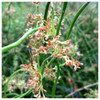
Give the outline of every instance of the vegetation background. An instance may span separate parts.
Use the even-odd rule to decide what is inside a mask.
[[[74,26],[70,37],[73,40],[74,44],[78,45],[80,53],[84,55],[79,57],[79,61],[84,63],[84,65],[78,71],[74,71],[74,70],[65,66],[64,65],[60,71],[60,74],[63,80],[59,80],[59,84],[57,84],[56,89],[56,98],[63,98],[67,97],[67,95],[76,90],[85,86],[98,82],[98,3],[96,2],[91,2],[85,9],[79,17]],[[2,2],[2,47],[14,42],[18,40],[23,34],[23,33],[27,27],[27,20],[26,18],[29,13],[36,14],[42,13],[42,15],[44,15],[46,4],[46,2],[38,3],[40,4],[35,4],[31,2],[10,2],[12,3],[6,2]],[[20,68],[20,65],[24,63],[28,64],[30,61],[30,56],[28,51],[26,47],[28,43],[26,42],[28,41],[24,41],[21,45],[17,47],[10,50],[2,55],[2,97],[4,93],[4,84],[3,84],[11,74],[15,71]],[[63,30],[61,31],[62,33],[62,38],[60,39],[64,40],[71,24],[72,20],[74,17],[79,8],[85,3],[83,2],[69,2],[67,6],[64,16],[65,21],[64,22]],[[69,97],[84,98],[97,98],[98,96],[98,87],[97,85],[87,89],[83,89],[83,90],[78,92],[71,96]],[[17,86],[15,91],[12,92],[20,94],[20,90],[23,88],[24,90],[23,81],[22,79],[23,73],[16,74],[11,81],[16,80],[18,80],[16,82]],[[51,97],[51,90],[53,83],[53,82],[46,79],[45,80],[43,84],[44,84],[44,88],[47,90],[46,97]],[[62,7],[62,3],[59,3],[55,2],[54,5],[54,9],[55,11],[59,11],[59,13],[61,13]],[[24,98],[28,97],[29,98],[34,96],[31,94],[24,96]],[[12,98],[13,96],[14,95],[10,95],[7,97]],[[37,9],[37,6],[39,6],[39,9]],[[9,93],[10,89],[9,91],[6,91]],[[10,83],[9,86],[10,88]]]

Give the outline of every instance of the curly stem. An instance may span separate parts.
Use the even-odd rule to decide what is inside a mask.
[[[25,39],[26,38],[31,34],[34,32],[35,32],[40,28],[34,28],[36,29],[32,29],[25,33],[20,39],[13,43],[9,45],[2,48],[2,53],[3,53],[11,49],[20,45]]]
[[[18,69],[20,70],[15,71],[8,79],[4,87],[4,97],[7,98],[7,93],[6,95],[7,87],[7,86],[11,78],[17,73],[21,71],[22,71],[22,69]]]

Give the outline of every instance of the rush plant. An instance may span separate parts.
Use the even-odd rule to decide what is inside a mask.
[[[62,41],[61,42],[60,38],[62,34],[60,30],[61,24],[63,25],[63,19],[66,8],[68,4],[69,3],[65,2],[63,4],[62,12],[59,19],[59,15],[56,14],[58,13],[54,11],[53,3],[48,2],[46,6],[44,17],[42,14],[33,14],[29,13],[27,17],[28,22],[27,25],[26,33],[24,33],[22,37],[17,41],[9,45],[2,48],[2,53],[3,53],[13,48],[18,46],[26,39],[27,39],[29,43],[28,42],[27,48],[29,52],[31,60],[29,64],[25,64],[20,65],[22,68],[16,71],[10,76],[5,84],[4,91],[4,97],[7,98],[7,92],[6,94],[7,88],[7,86],[11,78],[12,77],[16,74],[21,71],[23,71],[29,75],[26,81],[26,83],[24,87],[26,92],[19,95],[18,94],[12,98],[21,98],[31,93],[32,92],[34,96],[34,97],[41,98],[45,98],[45,92],[49,92],[48,91],[44,89],[43,83],[43,79],[46,78],[53,81],[54,83],[53,87],[52,88],[52,98],[55,98],[56,86],[61,78],[60,73],[60,68],[65,65],[67,67],[72,67],[75,71],[79,69],[83,64],[84,63],[79,62],[76,58],[78,55],[78,46],[72,43],[72,41],[69,37],[71,33],[73,27],[77,19],[81,13],[89,3],[85,3],[79,10],[76,14],[72,21],[68,34],[66,34],[66,40]],[[46,59],[43,59],[43,61],[41,63],[40,60],[41,55],[46,55]],[[51,9],[49,9],[50,3],[51,5]],[[65,63],[61,63],[61,60],[65,61],[63,62]],[[59,20],[59,24],[58,21],[58,19]]]

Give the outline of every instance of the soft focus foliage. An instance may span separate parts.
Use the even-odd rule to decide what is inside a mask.
[[[58,98],[64,98],[70,93],[76,90],[85,86],[93,83],[98,82],[98,3],[96,2],[91,2],[85,9],[79,17],[74,26],[70,37],[70,40],[72,40],[73,45],[70,45],[67,49],[65,44],[63,48],[69,51],[69,47],[74,45],[76,49],[75,54],[76,55],[72,56],[76,58],[69,57],[70,59],[68,63],[67,61],[61,68],[60,66],[60,77],[58,82],[56,86],[56,90],[55,97]],[[52,54],[54,58],[58,57],[59,58],[63,56],[65,57],[62,51],[62,55],[59,55],[59,49],[62,49],[58,47],[56,48],[58,49],[53,48],[57,45],[61,46],[62,41],[65,41],[66,37],[67,34],[73,18],[80,7],[82,6],[83,2],[79,3],[79,2],[74,3],[70,2],[67,7],[64,16],[64,20],[63,20],[60,28],[59,41],[58,40],[54,43],[57,38],[50,30],[53,29],[54,32],[57,27],[57,23],[58,24],[61,13],[63,3],[59,3],[55,2],[53,6],[54,6],[55,14],[58,17],[54,17],[54,23],[53,27],[51,20],[47,20],[50,24],[47,25],[47,27],[43,27],[39,29],[42,32],[39,33],[38,31],[29,37],[19,46],[10,50],[2,55],[2,96],[4,96],[4,85],[10,75],[18,69],[22,67],[19,66],[22,64],[26,64],[26,66],[30,66],[31,59],[29,51],[30,44],[29,43],[33,41],[33,46],[34,44],[35,46],[34,41],[37,42],[35,50],[33,47],[33,51],[31,51],[35,56],[34,51],[39,53],[41,52],[39,59],[40,65],[42,64],[43,60],[47,58],[49,55],[46,50],[49,49],[50,44],[52,43],[52,48],[50,46],[50,50],[47,51]],[[43,16],[45,11],[46,2],[40,3],[35,3],[13,2],[9,3],[7,2],[3,2],[2,5],[2,46],[5,46],[18,40],[24,33],[26,31],[30,28],[34,28],[38,26],[35,25],[35,21],[31,20],[31,21],[28,20],[31,15],[30,14],[34,15],[38,15],[40,16],[35,16],[34,19],[41,20],[41,14],[43,18]],[[24,72],[22,72],[17,74],[10,80],[7,90],[7,93],[16,93],[7,96],[8,98],[12,98],[13,96],[17,96],[18,94],[22,94],[26,92],[28,90],[27,85],[28,85],[32,85],[30,84],[32,80],[27,78],[31,75]],[[42,80],[42,85],[39,84],[41,90],[42,88],[46,97],[52,97],[51,93],[53,85],[53,80],[48,76],[49,72],[52,73],[51,76],[55,76],[56,72],[56,62],[52,62],[50,67],[55,66],[53,70],[49,69],[48,68],[44,70],[44,77],[47,77]],[[98,96],[98,86],[95,86],[88,89],[85,89],[77,93],[70,97],[85,98],[97,98]],[[66,66],[67,65],[72,63],[70,61],[74,61],[78,59],[78,60],[83,63],[75,62],[78,64],[81,64],[80,69],[75,70],[75,68]],[[41,46],[41,45],[43,41],[38,43],[37,40],[36,36],[42,37],[44,36],[47,40],[49,36],[50,37],[51,37],[44,46]],[[31,73],[38,77],[42,76],[39,73],[38,68],[36,71]],[[35,96],[31,93],[25,96],[23,97],[25,98],[31,98]],[[50,5],[48,16],[51,17],[51,14],[52,10]],[[33,58],[37,61],[32,62],[37,66],[38,64],[38,59]],[[60,64],[64,63],[65,61],[64,59],[60,59]],[[42,31],[47,32],[48,33],[47,37]],[[40,79],[35,77],[36,81],[36,82]],[[34,40],[31,39],[31,36],[35,38]],[[34,89],[34,91],[38,91],[35,88]],[[38,22],[38,25],[40,25],[40,22]],[[78,47],[78,52],[76,52]],[[48,27],[51,25],[52,27]],[[25,67],[25,65],[21,66]],[[28,84],[27,84],[27,80],[28,80]],[[47,65],[49,62],[48,60]],[[48,44],[48,46],[45,45]],[[55,77],[52,78],[55,79]],[[41,54],[44,53],[46,54]]]

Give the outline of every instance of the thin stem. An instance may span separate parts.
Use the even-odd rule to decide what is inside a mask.
[[[61,64],[59,66],[61,67],[65,65],[65,63]]]
[[[9,28],[8,33],[10,33],[10,29],[11,25],[10,23],[11,19],[11,15],[8,14],[9,20]],[[12,2],[11,2],[8,7],[8,11],[10,11],[10,8],[12,4]],[[8,44],[9,44],[8,34],[6,34],[6,36]]]
[[[33,68],[33,64],[32,55],[29,48],[28,49],[30,55],[31,61],[31,65]]]
[[[51,57],[53,56],[49,56],[49,57],[45,59],[41,65],[41,75],[42,77],[44,70],[44,66],[45,68],[44,63]]]
[[[52,58],[52,55],[50,56],[44,60],[42,64],[41,65],[41,83],[42,85],[43,76],[45,65],[44,64],[51,56]]]
[[[59,77],[60,71],[59,67],[59,63],[57,59],[56,58],[57,68],[57,77],[53,86],[52,91],[52,98],[56,97],[55,96],[56,85]]]
[[[66,40],[68,40],[70,35],[72,31],[72,29],[76,21],[79,16],[89,3],[88,1],[87,3],[86,3],[79,9],[74,18],[72,22],[68,33],[66,37]]]
[[[61,16],[57,29],[56,35],[60,34],[59,33],[60,28],[63,17],[67,6],[67,2],[64,2],[62,12]]]
[[[9,45],[2,48],[2,53],[3,53],[11,49],[20,45],[25,39],[27,37],[34,32],[35,32],[40,28],[37,28],[30,30],[23,35],[20,39],[13,43]]]
[[[10,93],[6,95],[9,96],[14,96],[12,95],[17,96],[20,94],[16,93]],[[3,97],[4,99],[4,96]]]
[[[85,86],[82,88],[77,89],[77,91],[75,91],[67,95],[66,97],[69,97],[73,95],[78,92],[91,87],[98,85],[98,81],[97,83],[95,83]]]
[[[54,21],[54,13],[53,2],[51,2],[52,10],[52,19],[51,17],[52,23],[52,33],[51,33],[54,37],[55,33],[55,30],[54,23],[53,19]]]
[[[54,58],[53,58],[48,62],[50,63],[46,66],[49,67],[51,63],[56,59]]]
[[[13,97],[14,98],[21,98],[25,96],[30,94],[33,90],[33,88],[30,89],[26,92],[20,95]]]
[[[50,3],[51,2],[47,2],[46,8],[45,9],[44,20],[47,20],[47,16]]]
[[[21,94],[23,94],[23,92],[24,82],[21,86]],[[25,72],[23,72],[22,76],[22,80],[24,80],[24,76]]]
[[[15,71],[8,79],[4,87],[4,97],[7,98],[7,93],[6,95],[7,87],[7,86],[11,78],[17,73],[21,71],[22,71],[22,69],[18,69],[20,70]]]
[[[38,70],[40,67],[39,55],[38,55],[37,59],[38,65]]]
[[[43,66],[44,64],[51,56],[49,56],[49,57],[45,59],[41,65],[41,85],[43,80],[43,76],[44,68],[46,66]],[[45,98],[45,96],[42,90],[43,97]]]
[[[53,25],[54,14],[53,3],[54,2],[51,2],[52,10],[52,27],[54,24]]]

